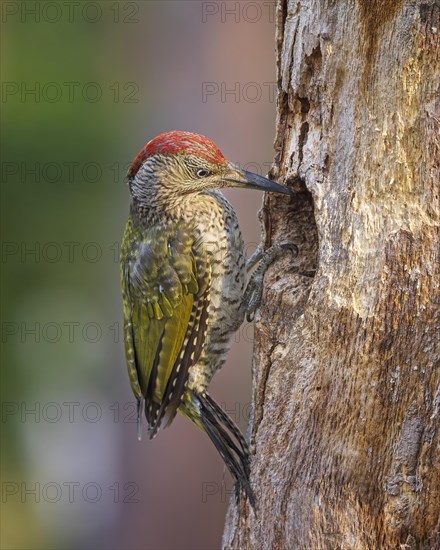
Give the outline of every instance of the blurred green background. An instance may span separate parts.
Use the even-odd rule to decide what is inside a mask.
[[[275,107],[274,3],[178,1],[158,2],[2,2],[1,54],[2,290],[1,549],[205,549],[220,548],[224,517],[232,482],[209,439],[180,417],[154,440],[137,442],[133,400],[125,369],[121,336],[121,302],[119,286],[118,247],[128,211],[129,198],[125,180],[126,168],[145,142],[164,130],[181,129],[203,133],[214,140],[228,159],[252,170],[265,174],[272,159]],[[252,326],[245,326],[235,338],[227,364],[212,383],[211,392],[245,431],[250,406]],[[259,192],[231,191],[227,195],[236,208],[250,253],[260,238],[257,214],[262,198]]]

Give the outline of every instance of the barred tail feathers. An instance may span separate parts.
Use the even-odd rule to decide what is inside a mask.
[[[255,502],[249,479],[250,474],[248,446],[238,427],[213,399],[206,392],[200,393],[190,391],[190,399],[184,401],[181,407],[183,414],[189,418],[208,435],[223,459],[236,484],[236,494],[238,500],[240,493],[243,488],[251,505],[255,508]]]

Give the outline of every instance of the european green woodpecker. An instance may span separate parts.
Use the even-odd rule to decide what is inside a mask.
[[[121,249],[121,280],[124,310],[124,336],[127,368],[132,389],[138,402],[138,417],[144,407],[151,439],[159,429],[169,426],[177,412],[188,418],[208,435],[218,450],[235,481],[238,496],[243,488],[252,504],[253,496],[249,481],[249,460],[247,443],[235,424],[206,392],[214,373],[223,365],[230,346],[231,335],[239,328],[246,314],[251,315],[259,304],[264,270],[286,245],[279,245],[262,252],[261,247],[246,264],[242,237],[235,211],[218,189],[235,187],[292,194],[287,188],[260,176],[240,169],[227,161],[217,146],[205,136],[182,131],[174,131],[161,134],[149,142],[137,155],[128,171],[131,206]],[[247,269],[260,262],[245,290]]]

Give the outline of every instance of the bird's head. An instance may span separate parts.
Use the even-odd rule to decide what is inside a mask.
[[[138,154],[128,170],[128,181],[132,197],[147,206],[167,205],[191,194],[196,194],[216,189],[228,187],[236,187],[262,190],[288,194],[293,194],[290,190],[268,179],[253,173],[240,169],[227,161],[213,141],[201,135],[183,131],[171,131],[159,135],[150,141]]]

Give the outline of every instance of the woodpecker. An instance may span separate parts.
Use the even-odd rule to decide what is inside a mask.
[[[219,452],[235,481],[237,499],[243,488],[250,502],[255,503],[249,480],[249,459],[247,443],[236,425],[207,392],[207,388],[214,374],[223,364],[230,346],[231,335],[239,328],[246,314],[251,317],[259,304],[262,291],[262,280],[265,269],[286,247],[297,253],[296,245],[276,245],[264,251],[261,246],[246,263],[242,236],[235,212],[219,189],[233,187],[252,189],[294,195],[290,190],[268,179],[241,169],[227,161],[213,141],[201,135],[183,131],[170,131],[155,137],[138,153],[128,171],[128,183],[131,196],[130,212],[122,242],[120,270],[123,302],[125,355],[130,383],[138,404],[138,427],[144,409],[151,439],[162,428],[169,426],[178,412],[189,419],[209,436]],[[245,290],[247,271],[258,262],[257,266]]]

